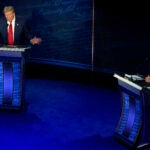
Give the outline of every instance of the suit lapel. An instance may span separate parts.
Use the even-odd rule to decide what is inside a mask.
[[[8,31],[7,27],[8,29],[7,21],[5,21],[4,26],[3,30],[4,29],[3,31],[4,35],[3,33],[4,37],[4,42],[7,43],[7,37],[8,33],[7,29]]]
[[[18,22],[16,17],[15,23],[14,34],[14,44],[17,39],[16,38],[18,34],[19,27],[19,23]]]
[[[21,37],[20,36],[23,24],[22,24],[21,20],[16,17],[15,23],[15,27],[14,31],[15,29],[14,33],[15,31],[14,35],[15,35],[14,39],[14,43],[19,43]]]

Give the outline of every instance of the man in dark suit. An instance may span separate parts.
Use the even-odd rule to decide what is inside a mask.
[[[37,37],[32,38],[32,37],[29,33],[26,23],[26,22],[23,18],[16,15],[15,16],[15,11],[13,7],[14,6],[5,6],[3,10],[4,15],[5,16],[0,19],[0,44],[9,45],[26,45],[30,43],[34,45],[35,44],[40,44],[41,42],[41,38],[35,38]],[[9,36],[8,38],[9,29],[10,23],[11,25],[12,29],[12,41],[13,42],[9,43]]]

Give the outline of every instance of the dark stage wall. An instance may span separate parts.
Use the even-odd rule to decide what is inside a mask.
[[[116,6],[114,2],[107,4],[109,3],[98,4],[98,1],[95,1],[95,67],[101,67],[113,70],[118,70],[124,72],[136,73],[137,72],[145,73],[148,72],[148,65],[150,54],[150,11],[145,6],[141,12],[142,6],[138,5],[134,8],[130,5],[122,3],[120,6],[119,2]]]
[[[4,5],[12,5],[16,8],[16,13],[23,16],[27,18],[32,32],[35,36],[39,36],[44,40],[40,46],[33,46],[31,50],[27,52],[28,60],[54,64],[65,65],[86,68],[92,70],[92,68],[96,71],[107,71],[114,72],[118,71],[125,72],[133,72],[131,73],[146,71],[144,70],[145,64],[149,59],[150,54],[149,50],[150,46],[150,28],[150,16],[146,10],[141,12],[138,8],[130,9],[126,7],[124,8],[117,5],[115,7],[110,4],[106,3],[99,3],[95,0],[76,0],[72,1],[68,0],[35,0],[37,1],[30,0],[14,1],[7,0],[3,0],[0,7],[1,11]],[[92,43],[92,37],[93,35],[94,43]],[[93,17],[93,11],[94,13],[94,20]],[[94,23],[94,26],[91,24]]]

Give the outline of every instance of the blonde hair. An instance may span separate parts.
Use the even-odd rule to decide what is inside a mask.
[[[13,6],[5,6],[3,10],[3,13],[8,12],[10,11],[14,13],[15,11]]]

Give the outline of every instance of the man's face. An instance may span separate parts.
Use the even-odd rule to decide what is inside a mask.
[[[15,15],[16,14],[12,11],[8,11],[4,13],[4,15],[7,21],[11,22],[13,19]]]

